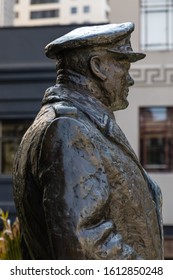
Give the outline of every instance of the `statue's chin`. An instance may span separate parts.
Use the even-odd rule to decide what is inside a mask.
[[[115,103],[111,104],[110,108],[111,110],[112,111],[116,111],[126,109],[128,107],[129,103],[126,99],[125,102],[124,100],[122,104],[119,104]]]

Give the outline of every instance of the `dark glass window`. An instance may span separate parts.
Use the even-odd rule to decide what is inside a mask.
[[[109,19],[109,12],[107,10],[105,13],[106,19]]]
[[[32,11],[30,15],[30,18],[33,19],[48,18],[52,18],[59,17],[59,9],[55,10],[48,10],[36,11]]]
[[[84,6],[83,8],[83,12],[86,13],[90,13],[90,6]]]
[[[57,0],[31,0],[31,4],[39,4],[52,3],[58,3],[61,1]]]
[[[173,48],[173,1],[171,0],[141,0],[140,2],[141,18],[141,48],[145,50],[172,50]]]
[[[149,171],[173,171],[173,108],[165,107],[151,107],[147,108],[140,108],[140,160],[145,169]]]
[[[1,121],[0,124],[0,174],[7,175],[11,175],[12,173],[12,168],[14,156],[25,132],[30,125],[32,121],[26,120],[19,121],[17,120],[15,121]]]
[[[16,19],[19,18],[19,12],[15,12],[14,15],[14,16]]]
[[[77,7],[71,7],[71,14],[76,14],[77,12]]]

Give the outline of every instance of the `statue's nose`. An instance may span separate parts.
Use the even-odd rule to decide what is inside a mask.
[[[134,81],[132,77],[131,77],[129,73],[127,77],[128,85],[129,86],[133,86],[134,85]]]

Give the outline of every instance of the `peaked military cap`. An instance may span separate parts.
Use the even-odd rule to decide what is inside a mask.
[[[110,24],[95,26],[88,26],[77,28],[61,37],[58,38],[50,43],[45,47],[45,51],[46,55],[50,58],[55,59],[60,52],[66,50],[70,50],[78,48],[87,47],[102,46],[108,51],[113,53],[119,57],[126,57],[132,62],[145,58],[145,54],[136,52],[134,52],[131,46],[130,39],[130,35],[134,30],[134,24],[130,22],[120,24]]]

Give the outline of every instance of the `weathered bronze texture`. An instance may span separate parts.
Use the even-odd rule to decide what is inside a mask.
[[[48,57],[57,59],[57,84],[46,90],[41,109],[33,123],[24,136],[18,151],[14,165],[14,196],[21,226],[22,238],[23,258],[40,259],[91,259],[95,260],[132,259],[163,259],[163,240],[161,207],[162,199],[160,190],[156,183],[146,174],[133,150],[115,120],[113,112],[127,107],[129,86],[133,85],[133,80],[129,74],[130,63],[144,58],[144,54],[134,52],[131,47],[130,36],[135,27],[132,23],[112,24],[94,27],[88,27],[80,28],[50,43],[46,48],[46,53]]]

